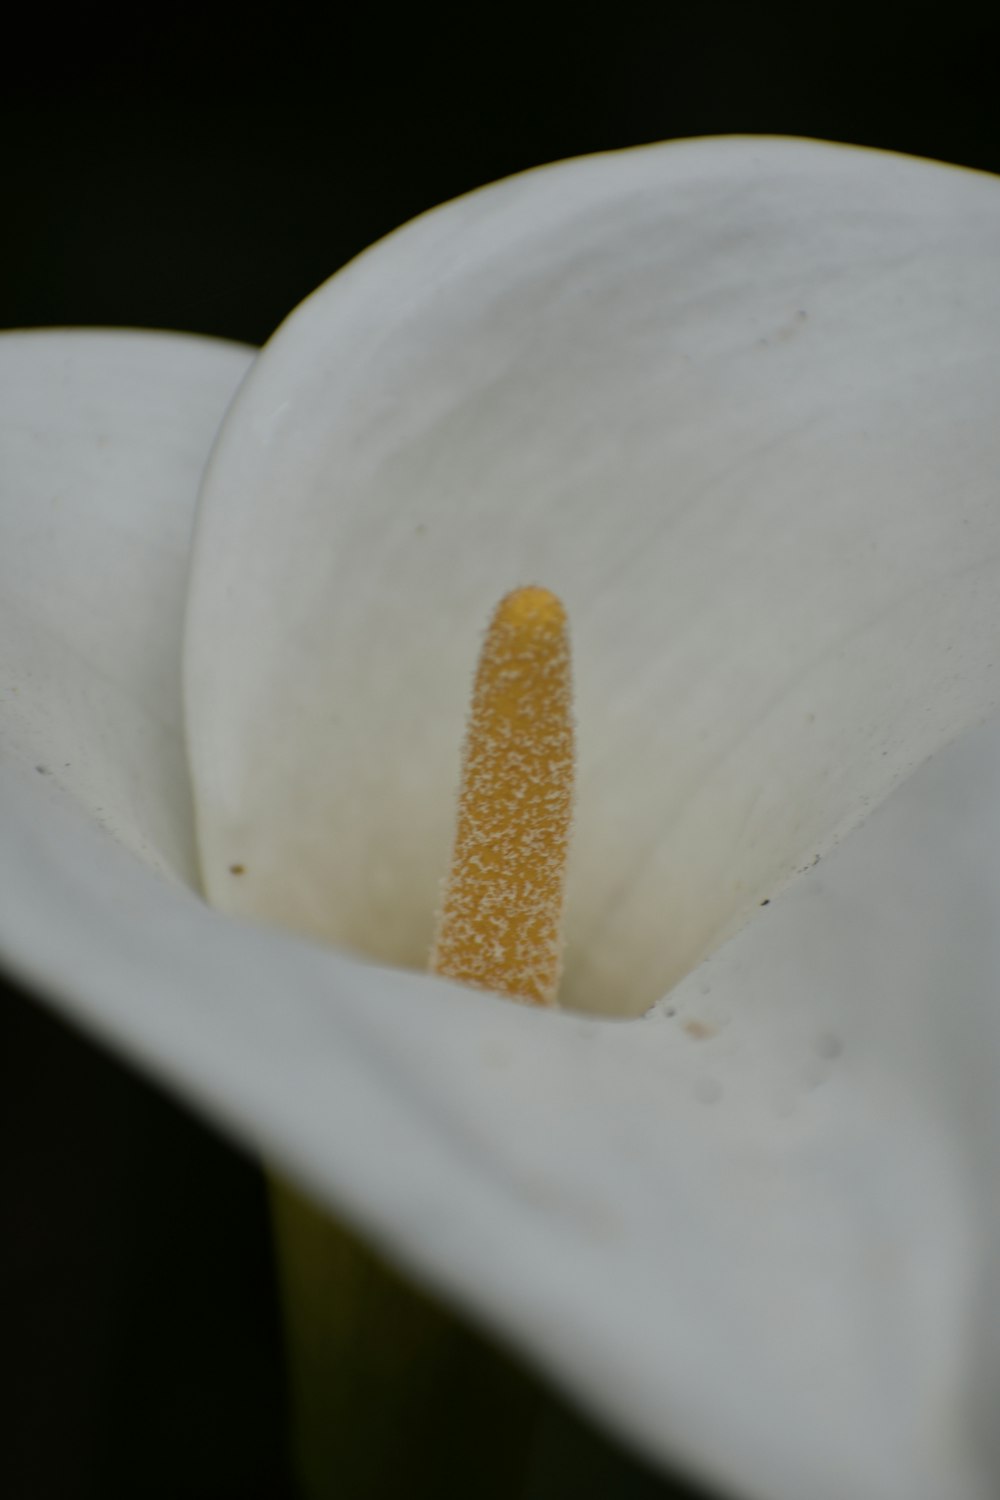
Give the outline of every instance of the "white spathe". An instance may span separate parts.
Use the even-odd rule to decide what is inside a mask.
[[[459,751],[478,644],[493,604],[514,585],[538,581],[562,596],[572,625],[581,775],[570,872],[564,1000],[581,1010],[639,1014],[929,754],[1000,701],[1000,664],[993,670],[1000,566],[1000,425],[995,420],[1000,358],[1000,190],[994,178],[910,159],[801,141],[690,141],[567,163],[501,183],[437,210],[378,245],[316,292],[284,325],[255,366],[207,474],[192,592],[188,700],[204,877],[212,901],[410,968],[424,965],[451,839]]]
[[[253,351],[220,341],[137,331],[43,331],[3,334],[0,350],[0,764],[61,788],[132,852],[193,887],[198,881],[178,670],[184,622],[194,509],[207,452],[238,382],[250,364]]]
[[[17,631],[0,635],[0,948],[9,967],[370,1233],[386,1253],[495,1328],[652,1456],[684,1462],[737,1495],[773,1500],[988,1500],[1000,1480],[993,1411],[1000,1384],[993,1165],[1000,1139],[995,899],[1000,863],[1000,728],[993,722],[936,756],[819,866],[798,879],[640,1022],[535,1012],[437,980],[360,962],[315,942],[209,911],[183,883],[182,837],[98,808],[139,806],[129,727],[162,689],[160,642],[177,634],[177,551],[147,546],[96,595],[83,576],[119,546],[106,518],[128,510],[166,404],[189,440],[157,448],[160,480],[136,530],[154,539],[178,522],[213,427],[246,365],[241,350],[150,338],[131,378],[128,413],[74,492],[93,529],[60,575],[62,654],[41,649],[51,626],[23,603]],[[630,756],[629,725],[646,727],[665,756],[673,738],[641,700],[661,690],[662,602],[648,584],[668,554],[659,472],[670,445],[651,418],[618,445],[619,498],[573,513],[549,472],[547,401],[578,379],[540,327],[548,298],[520,299],[525,257],[500,230],[559,220],[549,248],[586,256],[587,224],[612,230],[624,213],[615,186],[660,169],[701,202],[731,202],[729,267],[731,321],[751,325],[757,279],[740,276],[738,205],[753,220],[750,162],[791,261],[825,204],[840,203],[826,228],[832,328],[807,357],[802,327],[778,346],[776,374],[743,391],[759,446],[728,449],[696,415],[724,375],[725,321],[711,295],[686,307],[686,340],[695,382],[683,474],[715,472],[675,513],[676,677],[681,722],[709,725],[738,784],[744,750],[761,774],[760,739],[793,724],[747,714],[740,662],[764,704],[818,684],[809,712],[831,723],[818,760],[801,730],[790,760],[776,737],[773,800],[787,777],[814,846],[825,847],[912,764],[985,715],[996,696],[985,640],[995,628],[995,438],[985,399],[1000,364],[996,295],[986,269],[1000,217],[1000,187],[988,179],[900,159],[786,142],[701,142],[549,169],[432,215],[350,268],[331,346],[329,287],[288,325],[238,398],[212,468],[188,660],[205,858],[246,862],[244,876],[208,872],[221,891],[263,893],[252,859],[292,866],[312,844],[291,827],[270,858],[260,832],[282,787],[260,764],[315,776],[316,793],[285,803],[313,820],[337,808],[357,882],[366,883],[364,851],[330,774],[353,769],[315,696],[338,684],[346,738],[383,755],[397,700],[458,717],[483,619],[520,556],[488,478],[457,501],[452,453],[477,432],[503,469],[517,413],[537,570],[576,606],[580,729],[598,737],[581,789],[618,797],[625,825],[659,780]],[[102,432],[124,396],[104,341],[0,339],[0,389],[36,369],[12,429],[0,508],[26,558],[44,551],[18,497],[39,493],[22,427],[40,432],[51,489],[75,485],[82,431]],[[501,378],[492,440],[488,399],[462,417],[458,388],[477,389],[478,299],[506,298],[510,338],[552,349],[550,376],[523,405]],[[441,789],[425,758],[431,730],[392,743],[418,819]],[[436,280],[455,285],[460,307],[424,305],[405,268],[437,235],[450,250]],[[422,590],[407,528],[388,507],[393,453],[423,497]],[[577,412],[574,495],[616,440],[599,407]],[[747,870],[779,884],[801,852],[787,829]],[[95,688],[76,727],[55,710],[70,678],[93,660]],[[463,292],[461,273],[492,221],[493,280]],[[120,669],[141,576],[140,596],[164,612]],[[828,463],[852,478],[842,512],[810,443],[828,425]],[[69,735],[86,750],[91,779],[56,783]],[[764,597],[804,643],[768,652]],[[705,649],[704,680],[692,676],[681,600]],[[743,909],[727,892],[703,935],[709,945]],[[624,987],[637,998],[652,973],[622,948]],[[653,369],[661,330],[644,318],[633,343]],[[719,829],[733,830],[724,774],[714,769]],[[588,588],[542,566],[585,558]],[[652,561],[638,576],[609,514]],[[642,879],[670,872],[648,835]],[[328,635],[323,588],[335,580],[341,614]],[[853,222],[865,254],[851,256],[833,229]],[[725,460],[749,463],[738,509]],[[617,319],[605,311],[593,360],[606,356]],[[380,331],[364,283],[384,275]],[[609,402],[634,361],[586,397]],[[407,900],[422,900],[422,870],[407,859]],[[36,710],[26,718],[12,690],[31,679]],[[740,551],[765,580],[741,593]],[[438,489],[453,496],[445,527],[429,508]],[[604,214],[593,211],[592,171],[607,185]],[[588,707],[606,680],[614,714]],[[258,671],[274,693],[273,713],[252,686]],[[873,700],[887,688],[888,738]],[[827,381],[845,398],[817,411]],[[578,858],[579,899],[596,900]],[[690,227],[682,265],[700,261]],[[617,303],[628,326],[631,276]]]

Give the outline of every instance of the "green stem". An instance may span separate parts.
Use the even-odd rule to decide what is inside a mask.
[[[517,1492],[525,1472],[537,1416],[546,1398],[534,1380],[455,1316],[405,1282],[353,1236],[276,1177],[270,1177],[271,1202],[285,1320],[294,1457],[304,1497],[317,1500],[393,1500],[416,1495],[504,1500]]]

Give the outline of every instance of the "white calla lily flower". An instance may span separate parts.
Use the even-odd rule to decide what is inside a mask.
[[[499,1332],[652,1457],[686,1464],[734,1494],[778,1500],[986,1500],[1000,1480],[992,1411],[1000,1360],[994,1305],[998,936],[993,909],[1000,875],[999,695],[1000,443],[994,410],[1000,367],[1000,185],[989,177],[877,153],[781,140],[694,141],[558,165],[487,189],[411,224],[340,273],[296,312],[258,359],[227,415],[206,476],[188,602],[187,698],[192,778],[208,910],[196,894],[178,696],[185,563],[197,475],[248,355],[230,346],[150,336],[9,336],[0,342],[0,425],[10,454],[0,512],[0,947],[8,967],[360,1226],[387,1255]],[[562,1013],[532,1011],[421,973],[448,851],[466,696],[482,625],[500,594],[535,580],[561,593],[573,624],[580,770]]]

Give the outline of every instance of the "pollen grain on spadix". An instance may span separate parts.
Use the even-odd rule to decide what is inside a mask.
[[[569,642],[565,609],[553,593],[538,587],[525,587],[506,595],[493,614],[480,655],[464,749],[456,837],[430,966],[433,972],[536,1005],[555,1005],[562,958],[561,926],[572,809],[574,756]]]

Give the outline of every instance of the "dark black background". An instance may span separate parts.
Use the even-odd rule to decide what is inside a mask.
[[[303,295],[368,243],[424,209],[494,178],[563,156],[678,136],[736,131],[802,134],[892,148],[1000,172],[997,10],[966,4],[625,4],[436,8],[328,7],[318,20],[299,6],[136,10],[116,24],[98,11],[28,13],[0,65],[0,326],[103,324],[175,328],[261,342]],[[14,1398],[5,1401],[0,1492],[16,1500],[261,1500],[290,1495],[281,1447],[282,1389],[261,1183],[252,1164],[36,1006],[10,991],[0,1010],[0,1359]],[[660,1486],[595,1436],[589,1440],[558,1412],[532,1478],[531,1499],[662,1494]]]

